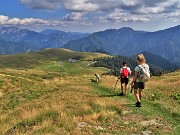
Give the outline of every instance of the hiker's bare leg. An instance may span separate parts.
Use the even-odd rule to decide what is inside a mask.
[[[123,84],[121,82],[121,91],[123,94]]]
[[[139,98],[141,101],[142,95],[142,89],[139,89]]]
[[[129,85],[125,84],[125,90],[124,94],[127,94],[128,86]]]
[[[138,93],[138,89],[134,89],[134,94],[137,101],[138,102],[140,102],[139,94]]]

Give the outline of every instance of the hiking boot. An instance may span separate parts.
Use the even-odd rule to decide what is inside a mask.
[[[131,94],[133,91],[133,89],[131,89],[130,92]]]
[[[139,103],[137,102],[134,104],[137,105]]]
[[[136,102],[136,107],[141,107],[141,102]]]
[[[137,101],[135,104],[136,105],[140,103],[140,104],[142,103]]]
[[[118,95],[123,96],[124,96],[124,93],[122,92]]]

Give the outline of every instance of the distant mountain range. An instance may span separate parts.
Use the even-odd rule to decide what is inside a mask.
[[[27,52],[30,50],[34,51],[36,50],[40,50],[46,48],[60,48],[65,44],[69,42],[70,40],[74,40],[82,38],[89,35],[88,33],[67,32],[65,32],[57,30],[50,30],[50,29],[39,32],[32,31],[25,29],[21,29],[13,27],[1,27],[0,30],[0,39],[3,40],[3,43],[0,43],[0,48],[2,48],[2,46],[6,46],[6,49],[2,49],[0,52],[0,53],[7,54],[11,54],[23,52]],[[21,45],[24,49],[22,49],[20,47]],[[10,44],[12,45],[7,45]],[[15,50],[17,51],[12,51]]]
[[[180,65],[180,25],[175,27],[159,31],[153,32],[136,31],[130,28],[112,29],[107,30],[91,34],[87,37],[80,39],[72,41],[70,41],[65,45],[64,46],[65,48],[77,51],[102,52],[106,52],[112,54],[126,56],[131,56],[145,51],[148,52],[158,55],[172,62],[179,63]]]
[[[22,41],[18,42],[7,41],[1,38],[0,39],[0,54],[12,54],[26,52],[31,52],[37,50],[36,46],[32,45],[33,44],[27,43]]]
[[[0,54],[12,54],[24,52],[30,52],[44,49],[45,48],[65,48],[76,51],[89,52],[96,52],[116,55],[127,56],[129,57],[137,54],[142,52],[146,52],[146,57],[152,58],[150,62],[159,67],[163,66],[163,68],[168,68],[169,62],[179,64],[180,66],[180,25],[178,26],[163,30],[154,32],[136,31],[131,28],[111,29],[103,31],[90,34],[86,33],[70,32],[66,32],[58,30],[54,30],[48,29],[41,32],[32,31],[25,29],[21,29],[13,27],[0,27]],[[153,53],[157,57],[152,56]],[[169,67],[172,68],[172,65]],[[163,60],[160,58],[164,58]]]

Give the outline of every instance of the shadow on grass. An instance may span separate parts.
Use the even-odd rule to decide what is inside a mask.
[[[90,79],[92,83],[93,82],[98,82],[94,79]]]
[[[103,95],[98,96],[100,97],[117,97],[115,96],[121,97],[118,93],[117,94],[113,94]]]
[[[125,103],[124,105],[128,107],[132,107],[139,108],[135,106],[135,103]]]

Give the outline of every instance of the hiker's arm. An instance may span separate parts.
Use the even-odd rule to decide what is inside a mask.
[[[138,76],[138,72],[135,72],[135,76],[133,78],[132,82],[129,84],[131,85],[135,82]]]
[[[122,75],[120,72],[120,76],[119,74],[118,79],[121,79]]]

